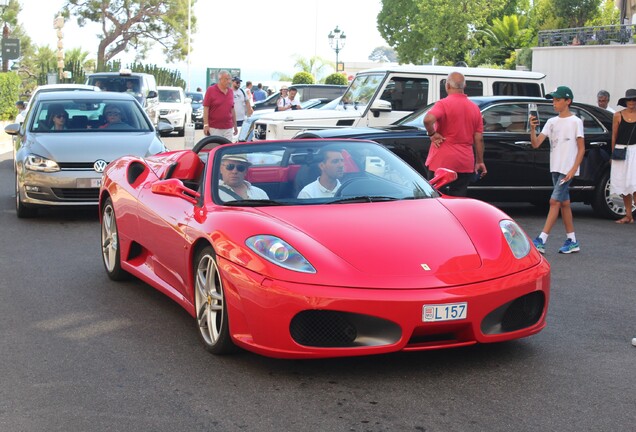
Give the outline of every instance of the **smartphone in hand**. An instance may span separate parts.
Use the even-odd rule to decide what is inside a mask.
[[[528,106],[528,111],[529,121],[532,123],[530,124],[534,123],[532,118],[536,118],[536,123],[535,123],[538,129],[540,122],[538,111],[538,108],[536,103],[529,103]]]

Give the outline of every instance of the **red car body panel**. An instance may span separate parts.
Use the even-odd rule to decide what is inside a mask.
[[[184,152],[173,152],[148,158],[124,157],[110,164],[105,173],[100,202],[110,196],[116,212],[122,268],[166,294],[194,316],[193,259],[201,244],[213,245],[223,281],[232,339],[238,346],[263,355],[284,358],[316,358],[376,354],[404,350],[425,350],[515,339],[535,334],[545,327],[550,285],[550,265],[535,249],[521,259],[514,258],[499,226],[499,221],[511,219],[498,209],[481,202],[446,197],[430,199],[336,205],[252,207],[237,207],[215,204],[209,187],[204,189],[202,206],[153,192],[152,185],[164,176],[168,167]],[[300,313],[309,310],[339,311],[373,317],[389,323],[387,339],[350,347],[315,347],[298,344],[290,335],[290,322]],[[542,294],[545,305],[536,323],[515,331],[487,334],[482,331],[483,319],[499,307],[536,291]],[[245,241],[258,233],[280,237],[293,246],[316,269],[316,273],[302,273],[288,270],[263,259],[246,245]],[[423,322],[423,305],[467,302],[468,318],[458,321]],[[247,177],[252,182],[284,182],[292,180],[299,167],[291,166],[250,169]],[[131,183],[128,179],[131,164],[144,171]],[[205,179],[211,177],[212,163],[206,163]],[[214,149],[209,152],[208,159],[214,158]]]

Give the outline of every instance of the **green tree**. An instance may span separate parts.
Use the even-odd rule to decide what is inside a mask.
[[[583,27],[587,21],[595,18],[599,12],[601,0],[552,0],[556,17],[566,24],[562,27]]]
[[[516,51],[514,50],[529,46],[535,34],[534,29],[530,27],[530,21],[526,16],[512,15],[501,18],[495,18],[491,25],[482,30],[476,31],[475,35],[481,42],[483,46],[475,57],[477,63],[491,63],[499,65],[503,65]]]
[[[602,0],[599,10],[598,14],[593,18],[588,20],[585,24],[585,26],[599,26],[616,25],[620,24],[620,11],[615,5],[614,0]]]
[[[321,57],[317,56],[313,56],[309,58],[307,58],[297,55],[293,57],[295,62],[294,67],[298,69],[303,72],[306,72],[315,77],[320,77],[322,73],[326,67],[331,65],[331,62]]]
[[[333,73],[326,77],[325,82],[325,84],[342,85],[348,85],[349,83],[347,77],[342,73],[336,72],[338,73]]]
[[[137,52],[138,58],[143,58],[154,43],[160,44],[169,62],[184,59],[187,54],[188,7],[194,4],[197,0],[66,0],[63,11],[66,17],[75,16],[80,27],[92,22],[100,24],[103,32],[97,50],[97,70],[101,70],[104,64],[122,52],[133,49]],[[193,33],[196,28],[196,18],[191,16],[191,29]]]
[[[75,48],[69,49],[65,51],[65,63],[73,62],[77,62],[84,66],[87,69],[91,69],[91,65],[94,70],[94,60],[89,58],[90,52],[86,51],[79,47]]]
[[[382,8],[378,16],[378,29],[382,37],[396,50],[400,62],[420,64],[428,62],[434,57],[441,63],[456,63],[462,61],[470,62],[469,53],[477,47],[477,41],[469,35],[474,29],[484,27],[487,19],[495,11],[501,10],[507,0],[458,0],[451,2],[444,0],[382,0]]]
[[[292,80],[292,84],[314,84],[315,80],[314,76],[310,73],[305,71],[300,71],[302,72],[297,72],[294,76]]]
[[[397,55],[394,49],[385,46],[381,46],[375,48],[371,53],[368,58],[370,60],[376,62],[397,62]]]

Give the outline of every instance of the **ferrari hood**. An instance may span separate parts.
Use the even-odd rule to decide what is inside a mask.
[[[165,146],[156,136],[154,132],[128,132],[124,133],[112,132],[78,133],[68,132],[70,133],[44,133],[32,135],[29,145],[29,152],[60,162],[93,162],[100,159],[110,162],[119,157],[127,155],[133,155],[143,157],[165,151]]]
[[[335,204],[316,207],[310,218],[306,212],[286,212],[284,218],[288,222],[363,274],[403,277],[424,277],[428,275],[442,278],[447,275],[479,269],[482,263],[473,242],[461,224],[449,210],[436,199],[425,200],[361,204]],[[312,262],[323,258],[311,256],[311,252],[300,251]]]

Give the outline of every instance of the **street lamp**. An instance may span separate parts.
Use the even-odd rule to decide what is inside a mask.
[[[329,33],[328,38],[330,46],[336,53],[336,69],[337,71],[341,70],[338,58],[339,52],[344,48],[346,41],[346,36],[343,31],[342,31],[337,27]]]

